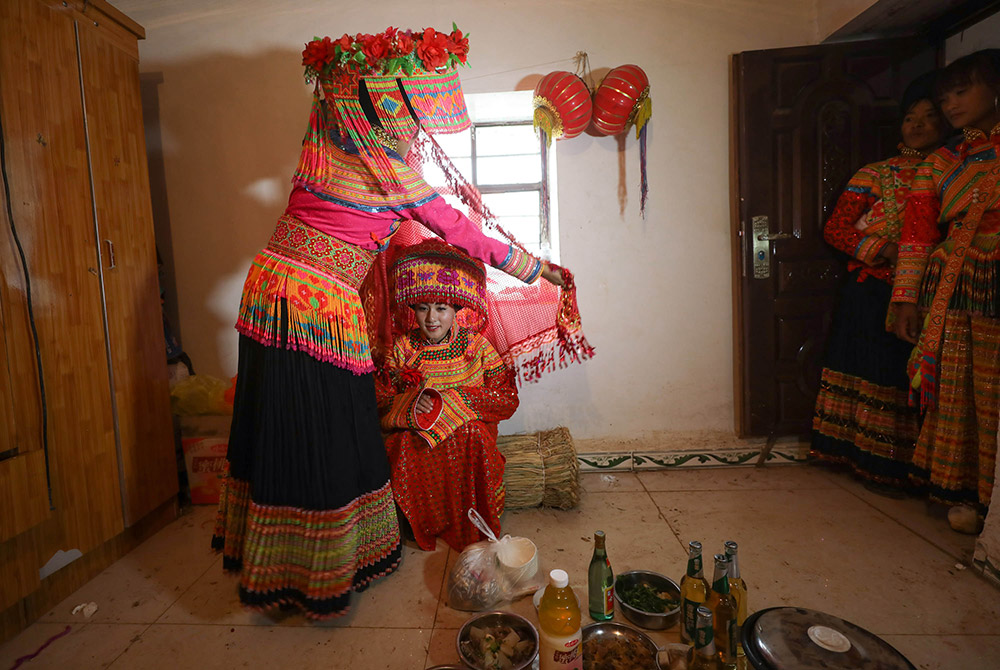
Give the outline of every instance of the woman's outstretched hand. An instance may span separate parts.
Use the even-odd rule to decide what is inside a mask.
[[[541,276],[546,280],[552,284],[560,287],[564,286],[564,281],[560,271],[552,269],[547,263],[543,263],[543,266]]]
[[[896,316],[895,333],[897,337],[913,344],[917,344],[917,340],[920,332],[920,323],[918,311],[916,305],[912,303],[893,303],[891,307],[896,310]]]

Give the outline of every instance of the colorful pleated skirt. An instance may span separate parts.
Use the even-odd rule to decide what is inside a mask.
[[[245,606],[263,611],[279,606],[300,608],[308,618],[322,619],[344,614],[350,606],[351,591],[361,591],[377,578],[393,571],[400,561],[401,545],[387,457],[381,435],[364,319],[356,289],[368,268],[356,266],[365,253],[284,218],[267,248],[256,257],[246,282],[240,316],[239,366],[227,459],[228,471],[223,484],[212,545],[223,553],[225,569],[239,574],[239,598]],[[339,267],[330,259],[340,244]],[[308,247],[324,257],[310,258]]]
[[[891,287],[881,280],[868,276],[859,281],[860,269],[850,273],[840,292],[825,352],[819,392],[813,416],[812,455],[821,460],[847,465],[862,479],[901,490],[910,488],[909,476],[914,448],[919,429],[919,414],[908,406],[908,380],[906,376],[906,363],[913,346],[886,331],[885,323],[891,295]]]

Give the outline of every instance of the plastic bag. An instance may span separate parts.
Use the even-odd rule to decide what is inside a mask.
[[[181,415],[232,414],[232,402],[227,400],[225,396],[230,386],[230,382],[208,375],[192,375],[179,381],[170,391],[172,413]]]
[[[451,607],[458,610],[477,611],[489,608],[500,602],[512,600],[533,593],[545,583],[539,575],[537,549],[533,543],[526,538],[506,535],[498,539],[475,509],[469,509],[468,514],[470,521],[489,539],[468,546],[464,549],[449,575],[448,588],[448,600]]]

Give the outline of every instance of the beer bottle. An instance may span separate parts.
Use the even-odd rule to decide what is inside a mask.
[[[694,647],[690,650],[688,660],[688,670],[721,670],[714,642],[713,623],[713,616],[711,610],[702,605],[696,607],[696,632],[694,638]]]
[[[747,616],[748,609],[747,590],[746,584],[741,576],[738,559],[738,544],[733,541],[725,541],[725,552],[729,560],[729,580],[730,590],[737,602],[737,619],[736,623],[737,653],[739,657],[744,655],[741,639],[741,630]]]
[[[593,556],[588,570],[588,587],[589,613],[592,619],[599,622],[612,619],[614,614],[614,575],[606,551],[606,540],[604,531],[597,530],[594,536],[595,543]]]
[[[689,544],[689,556],[686,573],[682,578],[680,584],[680,590],[682,609],[682,618],[680,631],[682,641],[690,644],[694,644],[697,621],[696,611],[699,605],[704,604],[708,596],[709,586],[704,577],[702,557],[702,543],[692,540]]]
[[[705,605],[712,610],[713,615],[714,635],[722,669],[735,668],[737,663],[736,638],[737,604],[730,591],[728,575],[729,561],[725,554],[714,554],[715,568],[711,591]]]

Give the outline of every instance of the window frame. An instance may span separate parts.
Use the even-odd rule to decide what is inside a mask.
[[[533,126],[533,120],[523,120],[471,122],[470,131],[470,146],[471,182],[482,195],[537,191],[539,195],[539,222],[538,245],[542,255],[549,256],[554,252],[551,238],[549,181],[548,148],[540,135],[535,137],[539,144],[539,157],[541,162],[540,181],[532,182],[481,185],[478,181],[477,129],[481,128]]]

